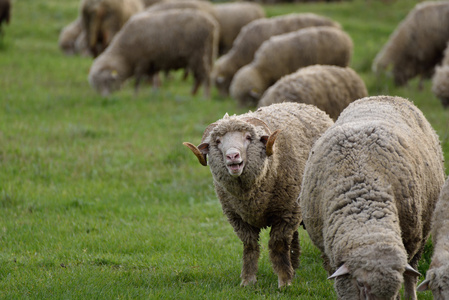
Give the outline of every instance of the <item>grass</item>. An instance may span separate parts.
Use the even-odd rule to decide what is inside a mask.
[[[78,0],[14,0],[12,19],[0,41],[0,299],[42,298],[69,299],[190,298],[231,299],[335,299],[335,292],[322,267],[319,251],[312,245],[305,231],[300,229],[302,251],[301,264],[293,285],[285,290],[277,290],[277,279],[269,263],[267,245],[268,231],[261,236],[262,251],[257,285],[247,288],[239,288],[242,246],[222,214],[220,205],[214,193],[209,169],[200,166],[189,150],[182,146],[183,141],[198,143],[206,125],[223,116],[225,112],[244,113],[231,98],[220,99],[214,89],[212,101],[190,96],[191,80],[181,81],[182,72],[178,72],[157,91],[145,86],[135,98],[131,84],[104,100],[90,88],[86,78],[92,59],[84,57],[66,57],[57,47],[58,31],[77,16]],[[389,76],[379,78],[370,73],[371,62],[390,34],[417,1],[406,0],[396,1],[355,0],[340,3],[284,4],[265,6],[269,16],[295,12],[313,12],[328,16],[340,22],[354,40],[355,48],[351,65],[364,79],[371,95],[382,94],[399,95],[413,100],[422,110],[440,136],[448,167],[449,155],[449,114],[430,91],[430,81],[426,81],[423,90],[418,90],[418,80],[412,80],[407,87],[395,88]],[[420,271],[425,272],[429,262],[430,244],[425,257],[421,262]],[[418,299],[432,299],[430,293],[422,293]]]

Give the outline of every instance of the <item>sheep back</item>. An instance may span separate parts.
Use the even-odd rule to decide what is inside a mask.
[[[255,53],[262,43],[272,36],[286,33],[313,26],[332,26],[337,28],[341,28],[340,24],[326,17],[310,13],[301,13],[297,14],[291,14],[268,18],[263,18],[252,21],[243,27],[234,41],[232,47],[229,52],[222,56],[215,62],[212,74],[212,79],[217,88],[222,95],[228,95],[231,82],[234,75],[241,67],[249,63],[253,60]]]
[[[260,4],[252,2],[233,2],[229,3],[223,3],[215,4],[214,8],[217,20],[220,26],[220,31],[219,54],[225,54],[232,46],[234,41],[243,27],[247,24],[257,19],[264,18],[265,16],[265,12],[263,8]]]
[[[274,36],[262,44],[255,54],[254,60],[249,64],[239,70],[235,75],[231,83],[230,90],[231,95],[241,106],[255,106],[266,89],[272,85],[283,76],[294,72],[303,67],[316,64],[335,65],[343,67],[348,66],[352,55],[353,47],[352,39],[347,33],[337,28],[324,26],[322,27],[309,27],[285,34]]]
[[[209,83],[209,76],[213,61],[216,57],[218,41],[218,32],[219,28],[217,22],[208,14],[199,10],[187,9],[160,11],[162,12],[142,12],[133,16],[125,25],[104,53],[94,60],[89,75],[89,81],[93,87],[100,91],[105,90],[110,92],[119,89],[120,84],[133,75],[138,79],[143,76],[151,76],[160,71],[184,68],[191,70],[195,79],[195,87],[198,82],[203,82],[206,90]]]
[[[440,62],[446,43],[449,39],[449,2],[445,1],[419,3],[415,7],[397,27],[390,36],[387,42],[374,59],[372,69],[377,73],[387,70],[391,64],[394,80],[396,85],[404,85],[410,79],[417,75],[421,75],[429,78],[436,64]]]
[[[368,96],[368,92],[364,82],[354,70],[348,67],[342,67],[327,65],[314,65],[307,67],[301,68],[294,73],[284,76],[273,85],[267,89],[258,103],[258,107],[266,106],[274,103],[287,102],[297,102],[315,105],[322,110],[328,113],[335,121],[343,109],[353,101]]]
[[[399,97],[377,96],[364,98],[351,103],[340,115],[335,124],[320,137],[313,147],[305,168],[300,200],[305,226],[312,241],[322,252],[326,268],[330,274],[344,263],[350,271],[351,276],[338,277],[335,284],[338,296],[343,299],[358,299],[357,285],[351,283],[352,278],[368,284],[375,296],[388,300],[398,293],[407,262],[416,267],[429,233],[431,216],[441,187],[444,181],[444,161],[438,137],[420,110],[409,101]],[[413,297],[416,278],[406,285],[406,295]]]

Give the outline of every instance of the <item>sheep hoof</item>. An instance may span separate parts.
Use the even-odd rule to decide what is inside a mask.
[[[279,289],[286,288],[286,287],[291,285],[291,280],[289,280],[285,281],[279,278],[278,281],[278,287]]]
[[[255,284],[257,281],[256,276],[254,275],[246,279],[243,279],[240,285],[240,286],[244,287],[246,286]]]

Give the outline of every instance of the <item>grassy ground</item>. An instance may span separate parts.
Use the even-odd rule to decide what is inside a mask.
[[[267,231],[263,232],[258,285],[240,289],[241,244],[224,217],[213,190],[210,172],[199,164],[189,150],[182,146],[183,140],[198,144],[206,125],[223,116],[224,112],[243,113],[232,99],[219,99],[214,89],[212,100],[189,96],[192,81],[182,82],[180,71],[157,92],[145,86],[136,98],[130,85],[107,99],[103,99],[90,88],[86,80],[91,59],[84,57],[66,57],[57,48],[59,30],[77,16],[78,0],[15,0],[13,4],[12,20],[0,42],[0,299],[40,298],[85,299],[163,298],[252,299],[335,299],[335,292],[322,267],[318,250],[312,246],[306,233],[300,228],[302,248],[301,266],[293,285],[282,291],[277,290],[277,279],[270,266],[267,250]],[[265,6],[269,16],[295,12],[314,12],[331,17],[340,22],[354,40],[355,50],[351,65],[365,80],[371,95],[382,94],[399,95],[413,100],[422,110],[439,134],[448,162],[449,148],[449,113],[430,92],[430,81],[425,82],[423,90],[418,90],[418,83],[415,79],[405,88],[394,88],[389,77],[376,78],[370,71],[371,62],[397,24],[417,2],[404,0],[397,1],[354,0],[340,3],[308,4]],[[419,270],[425,272],[429,260],[423,259]],[[419,294],[420,299],[431,299],[431,294]]]

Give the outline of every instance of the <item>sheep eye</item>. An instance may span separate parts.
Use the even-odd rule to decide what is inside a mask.
[[[217,139],[216,142],[217,145],[221,143],[220,139]]]
[[[252,139],[251,135],[247,135],[246,138],[247,140],[251,141]]]

